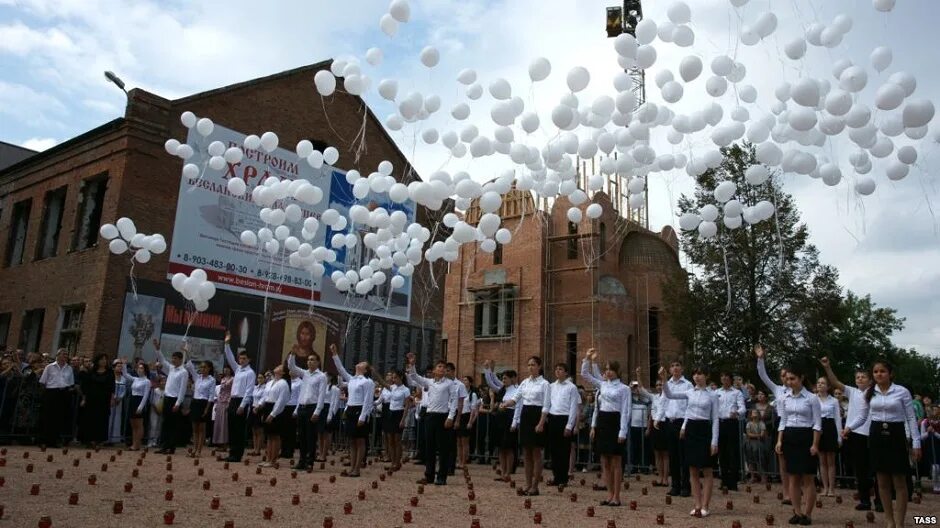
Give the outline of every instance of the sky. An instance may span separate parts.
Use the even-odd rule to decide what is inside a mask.
[[[437,170],[466,171],[482,182],[507,166],[498,158],[456,159],[438,145],[425,145],[419,138],[424,127],[458,131],[465,125],[450,118],[449,108],[466,98],[455,77],[463,68],[475,68],[484,87],[500,76],[542,117],[543,127],[525,140],[538,147],[554,136],[549,112],[566,92],[565,73],[574,66],[585,66],[591,72],[591,84],[579,97],[587,104],[600,94],[615,95],[611,82],[619,70],[612,44],[604,32],[606,0],[413,0],[411,18],[392,40],[380,31],[377,23],[389,6],[384,0],[283,0],[268,6],[242,0],[186,2],[178,0],[0,0],[0,140],[41,151],[123,114],[124,95],[101,75],[111,69],[132,87],[175,98],[335,57],[364,55],[371,46],[383,49],[383,64],[362,69],[373,79],[373,91],[364,97],[381,120],[395,109],[375,93],[375,85],[383,78],[397,78],[400,96],[414,90],[441,96],[443,109],[424,123],[390,134],[424,177]],[[890,73],[902,70],[917,76],[916,96],[935,99],[940,90],[935,51],[940,47],[935,0],[899,0],[892,13],[875,12],[870,0],[754,0],[737,10],[726,0],[686,0],[692,10],[693,48],[656,42],[658,61],[648,72],[647,89],[649,101],[663,102],[653,79],[662,68],[676,71],[681,58],[692,54],[704,59],[706,73],[686,86],[685,97],[671,108],[678,113],[693,111],[712,100],[703,90],[711,58],[726,53],[747,66],[747,79],[760,93],[755,104],[741,104],[754,116],[770,112],[777,84],[809,76],[835,81],[830,72],[835,61],[845,57],[869,70],[869,86],[861,95],[868,98]],[[841,166],[846,177],[834,188],[806,176],[783,174],[784,189],[794,195],[824,263],[838,267],[844,287],[895,309],[906,319],[906,329],[894,336],[895,344],[940,356],[940,224],[935,213],[940,206],[936,177],[940,146],[933,139],[938,122],[923,141],[901,140],[918,148],[919,158],[910,175],[899,183],[886,180],[882,163],[875,162],[876,193],[865,198],[855,194],[848,156],[854,148],[840,137],[828,142],[821,152]],[[681,170],[649,178],[650,228],[676,224],[675,203],[681,194],[692,192],[692,179]],[[815,21],[828,25],[841,11],[852,17],[853,29],[834,49],[810,47],[805,58],[795,62],[784,57],[783,46]],[[770,10],[779,18],[778,31],[752,48],[740,44],[740,28]],[[484,134],[493,130],[488,111],[493,101],[488,95],[472,103],[471,119]],[[878,45],[892,48],[893,66],[880,75],[870,68],[869,54]],[[526,70],[535,57],[547,57],[553,72],[546,82],[532,84]],[[693,153],[705,144],[686,143],[675,146],[653,139],[657,153]],[[441,63],[431,70],[420,64],[419,53],[428,44],[440,49]],[[643,7],[647,18],[664,22],[669,1],[658,0]],[[739,104],[731,89],[718,102],[728,111]]]

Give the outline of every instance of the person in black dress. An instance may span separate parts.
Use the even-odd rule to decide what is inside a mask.
[[[107,354],[97,354],[93,361],[93,368],[80,374],[82,398],[79,403],[80,409],[79,440],[94,447],[107,440],[108,432],[108,421],[110,414],[111,399],[115,390],[115,381]]]

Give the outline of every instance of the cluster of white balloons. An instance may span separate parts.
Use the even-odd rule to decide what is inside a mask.
[[[209,302],[216,293],[216,289],[215,284],[208,280],[206,272],[202,269],[194,269],[189,276],[182,273],[177,273],[172,276],[171,281],[173,288],[184,296],[185,300],[193,302],[196,310],[200,312],[204,311],[208,308]]]
[[[162,254],[167,248],[166,240],[162,234],[146,235],[138,232],[134,223],[130,218],[122,217],[115,224],[105,223],[99,229],[100,236],[109,241],[109,251],[116,255],[121,255],[130,250],[134,253],[131,259],[142,264],[149,262],[153,254]]]

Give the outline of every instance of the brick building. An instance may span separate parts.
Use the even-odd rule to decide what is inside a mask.
[[[549,206],[538,207],[531,194],[515,190],[505,198],[498,214],[514,236],[511,242],[490,255],[476,247],[462,246],[459,259],[451,264],[446,278],[443,347],[462,375],[478,374],[483,360],[493,359],[499,369],[511,368],[521,372],[528,356],[540,356],[546,366],[565,361],[574,373],[580,365],[580,354],[594,346],[604,358],[620,360],[625,377],[633,378],[635,368],[642,367],[647,372],[683,352],[680,344],[669,331],[669,315],[663,308],[663,282],[670,275],[682,272],[678,258],[678,240],[671,226],[658,233],[651,232],[636,221],[622,217],[605,192],[596,192],[592,202],[602,204],[604,214],[594,221],[585,217],[578,225],[568,222],[567,212],[571,205],[563,196]],[[481,213],[475,203],[467,212],[467,221],[475,225]]]
[[[339,92],[323,102],[314,89],[314,73],[330,66],[328,61],[170,101],[140,89],[130,90],[124,116],[0,170],[0,301],[0,349],[21,348],[28,352],[53,352],[59,345],[81,354],[103,352],[115,356],[127,330],[125,306],[130,291],[160,298],[164,328],[178,322],[183,297],[170,288],[167,279],[169,251],[134,267],[134,282],[130,281],[128,257],[111,255],[97,232],[100,225],[126,216],[136,221],[140,232],[164,234],[171,248],[183,160],[165,153],[165,139],[187,137],[179,117],[186,110],[211,118],[220,125],[246,134],[272,130],[280,136],[280,144],[291,150],[300,139],[310,139],[321,148],[331,144],[341,150],[337,168],[373,172],[381,160],[390,160],[396,168],[395,177],[406,183],[418,177],[362,99]],[[407,349],[434,356],[439,342],[441,290],[428,286],[429,269],[424,264],[415,271],[410,321],[393,321],[316,308],[313,315],[330,322],[328,341],[334,340],[344,346],[349,359],[367,358],[380,365],[389,361],[398,365]],[[234,311],[257,313],[266,332],[275,324],[274,311],[306,311],[308,306],[220,290],[206,313],[185,329],[199,327],[217,353],[221,348],[222,328],[235,326]],[[262,362],[270,364],[279,359],[254,331],[250,342],[266,355]],[[359,159],[350,149],[365,120],[366,150]],[[142,333],[134,351],[161,332]],[[419,209],[416,221],[429,223]]]

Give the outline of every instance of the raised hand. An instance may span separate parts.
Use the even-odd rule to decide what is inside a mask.
[[[338,350],[336,346],[336,345],[331,343],[329,346],[329,350],[331,354],[331,356],[335,356],[334,357],[338,355]]]
[[[756,344],[754,347],[754,352],[757,358],[763,358],[765,354],[765,351],[761,344]]]
[[[224,338],[224,342],[227,343],[229,343],[231,339],[231,335],[229,331],[227,330],[226,330]]]
[[[830,362],[828,357],[825,356],[819,359],[820,363],[825,367],[830,367]]]
[[[661,380],[665,380],[667,377],[667,372],[665,368],[666,367],[660,366],[658,372],[659,376]]]
[[[486,359],[488,360],[484,360],[483,364],[483,368],[488,370],[492,370],[493,364],[492,360]]]
[[[153,346],[154,344],[155,349],[159,350],[160,348],[160,342],[157,338],[153,338],[152,340]]]
[[[409,366],[414,366],[416,362],[416,357],[414,353],[410,352],[409,351],[406,355],[406,359],[408,363]]]

